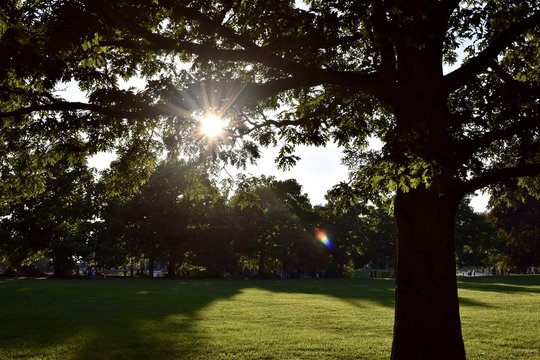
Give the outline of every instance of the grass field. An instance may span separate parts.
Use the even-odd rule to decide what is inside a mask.
[[[190,281],[121,279],[89,280],[0,279],[0,359],[292,359],[388,359],[391,345],[393,314],[393,281],[387,280],[348,279],[338,280],[291,280],[287,281],[225,280]],[[469,359],[540,359],[540,276],[508,276],[495,278],[460,280],[460,295],[463,332]]]

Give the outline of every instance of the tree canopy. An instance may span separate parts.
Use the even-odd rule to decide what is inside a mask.
[[[149,1],[133,6],[127,2],[81,1],[25,2],[9,1],[2,11],[2,52],[9,55],[2,59],[3,117],[8,140],[19,142],[23,132],[31,132],[36,156],[61,151],[87,150],[91,152],[116,144],[125,157],[136,158],[144,151],[138,142],[152,138],[157,127],[162,133],[162,147],[174,147],[181,137],[184,144],[188,128],[196,126],[192,118],[193,112],[214,111],[233,120],[229,130],[236,135],[249,134],[262,145],[275,143],[277,137],[287,140],[279,161],[284,166],[294,162],[294,143],[322,144],[331,139],[350,149],[351,159],[363,167],[358,176],[372,178],[368,185],[393,191],[431,183],[441,164],[455,167],[456,192],[465,193],[518,176],[538,174],[536,134],[537,130],[537,38],[538,10],[533,1],[514,4],[496,1],[474,2],[426,2],[413,6],[366,1],[350,3],[309,1],[301,7],[290,1],[277,4],[218,1]],[[434,93],[428,90],[435,85],[443,90],[441,96],[452,116],[434,123],[429,136],[412,124],[402,129],[396,121],[399,105],[408,96],[423,100],[427,112]],[[62,101],[57,89],[74,80],[88,96],[88,103]],[[379,136],[387,146],[377,155],[364,150],[366,135]],[[145,89],[124,88],[121,81],[136,77],[147,79]],[[462,66],[444,76],[441,66],[455,64],[459,56],[466,56]],[[60,148],[39,149],[38,140],[56,139]],[[245,156],[258,154],[251,141],[244,142]],[[233,163],[246,159],[236,153]],[[416,145],[401,144],[404,137]],[[5,151],[17,151],[14,142]],[[423,71],[431,71],[434,77],[423,76]],[[410,89],[403,87],[410,82],[416,84]],[[86,133],[86,139],[80,139],[80,130]],[[41,122],[31,121],[37,113]],[[167,117],[167,121],[159,122],[159,116]]]

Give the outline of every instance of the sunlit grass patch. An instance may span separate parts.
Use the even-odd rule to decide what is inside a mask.
[[[461,298],[468,299],[462,302],[461,309],[462,325],[468,359],[496,360],[501,359],[540,359],[540,276],[504,276],[504,277],[468,279],[461,280],[459,293]],[[468,302],[470,298],[474,302]]]
[[[198,323],[197,328],[204,333],[209,334],[209,346],[220,350],[220,356],[224,358],[263,358],[284,359],[288,358],[311,359],[387,358],[391,340],[392,310],[379,306],[374,313],[370,313],[372,306],[358,306],[349,301],[338,299],[328,295],[314,294],[307,296],[301,293],[282,293],[248,287],[229,301],[219,301],[201,312],[200,316],[205,320]],[[241,348],[237,344],[244,344]]]

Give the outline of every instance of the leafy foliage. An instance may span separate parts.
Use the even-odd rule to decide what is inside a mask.
[[[502,242],[500,237],[497,233],[497,229],[490,219],[490,215],[483,213],[475,213],[469,204],[468,199],[464,199],[461,203],[456,214],[455,235],[457,264],[459,268],[478,267],[490,267],[499,262],[502,246]]]
[[[494,220],[501,234],[501,238],[504,245],[502,250],[503,256],[503,264],[506,268],[525,272],[528,267],[533,266],[540,263],[540,258],[538,257],[540,244],[539,239],[539,201],[533,197],[529,197],[524,203],[517,203],[512,206],[505,206],[499,205],[494,207],[490,213]]]
[[[14,205],[10,209],[9,216],[2,219],[2,227],[7,233],[7,241],[3,243],[2,252],[8,254],[8,262],[15,270],[33,255],[45,255],[51,259],[55,268],[55,275],[60,276],[70,274],[77,258],[86,257],[90,250],[87,239],[92,230],[92,223],[94,219],[95,207],[93,200],[93,173],[83,164],[70,164],[63,160],[49,167],[49,173],[45,181],[45,191],[38,196]]]
[[[289,274],[315,271],[312,259],[318,252],[313,235],[315,217],[307,196],[301,193],[301,187],[295,180],[279,181],[271,177],[244,178],[231,202],[236,218],[248,220],[240,223],[240,230],[238,240],[235,245],[236,250],[248,258],[256,259],[257,263],[256,270],[260,276],[266,276],[268,272],[273,272],[279,269]]]

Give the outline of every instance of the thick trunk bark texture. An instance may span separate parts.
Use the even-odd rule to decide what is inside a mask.
[[[68,275],[69,262],[66,255],[63,252],[59,251],[61,252],[56,251],[53,256],[54,271],[53,274],[54,277],[63,277],[67,275]]]
[[[169,251],[169,256],[167,270],[167,276],[172,278],[177,276],[177,274],[176,267],[179,261],[178,250],[175,246],[171,246],[170,250]]]
[[[396,279],[396,303],[392,360],[465,359],[465,352],[462,338],[456,280],[453,229],[455,212],[457,208],[457,202],[448,200],[431,190],[421,189],[413,189],[407,193],[398,192],[395,203],[395,213],[398,232]]]
[[[63,264],[55,264],[54,269],[53,276],[56,277],[62,277],[66,276],[66,272],[65,267]]]
[[[169,258],[168,267],[167,277],[176,277],[176,261],[172,255]]]
[[[266,273],[266,269],[265,265],[266,259],[266,253],[264,249],[262,247],[259,252],[258,265],[258,277],[264,277]]]
[[[154,258],[152,257],[150,257],[148,263],[148,273],[150,278],[153,278],[154,276]]]

